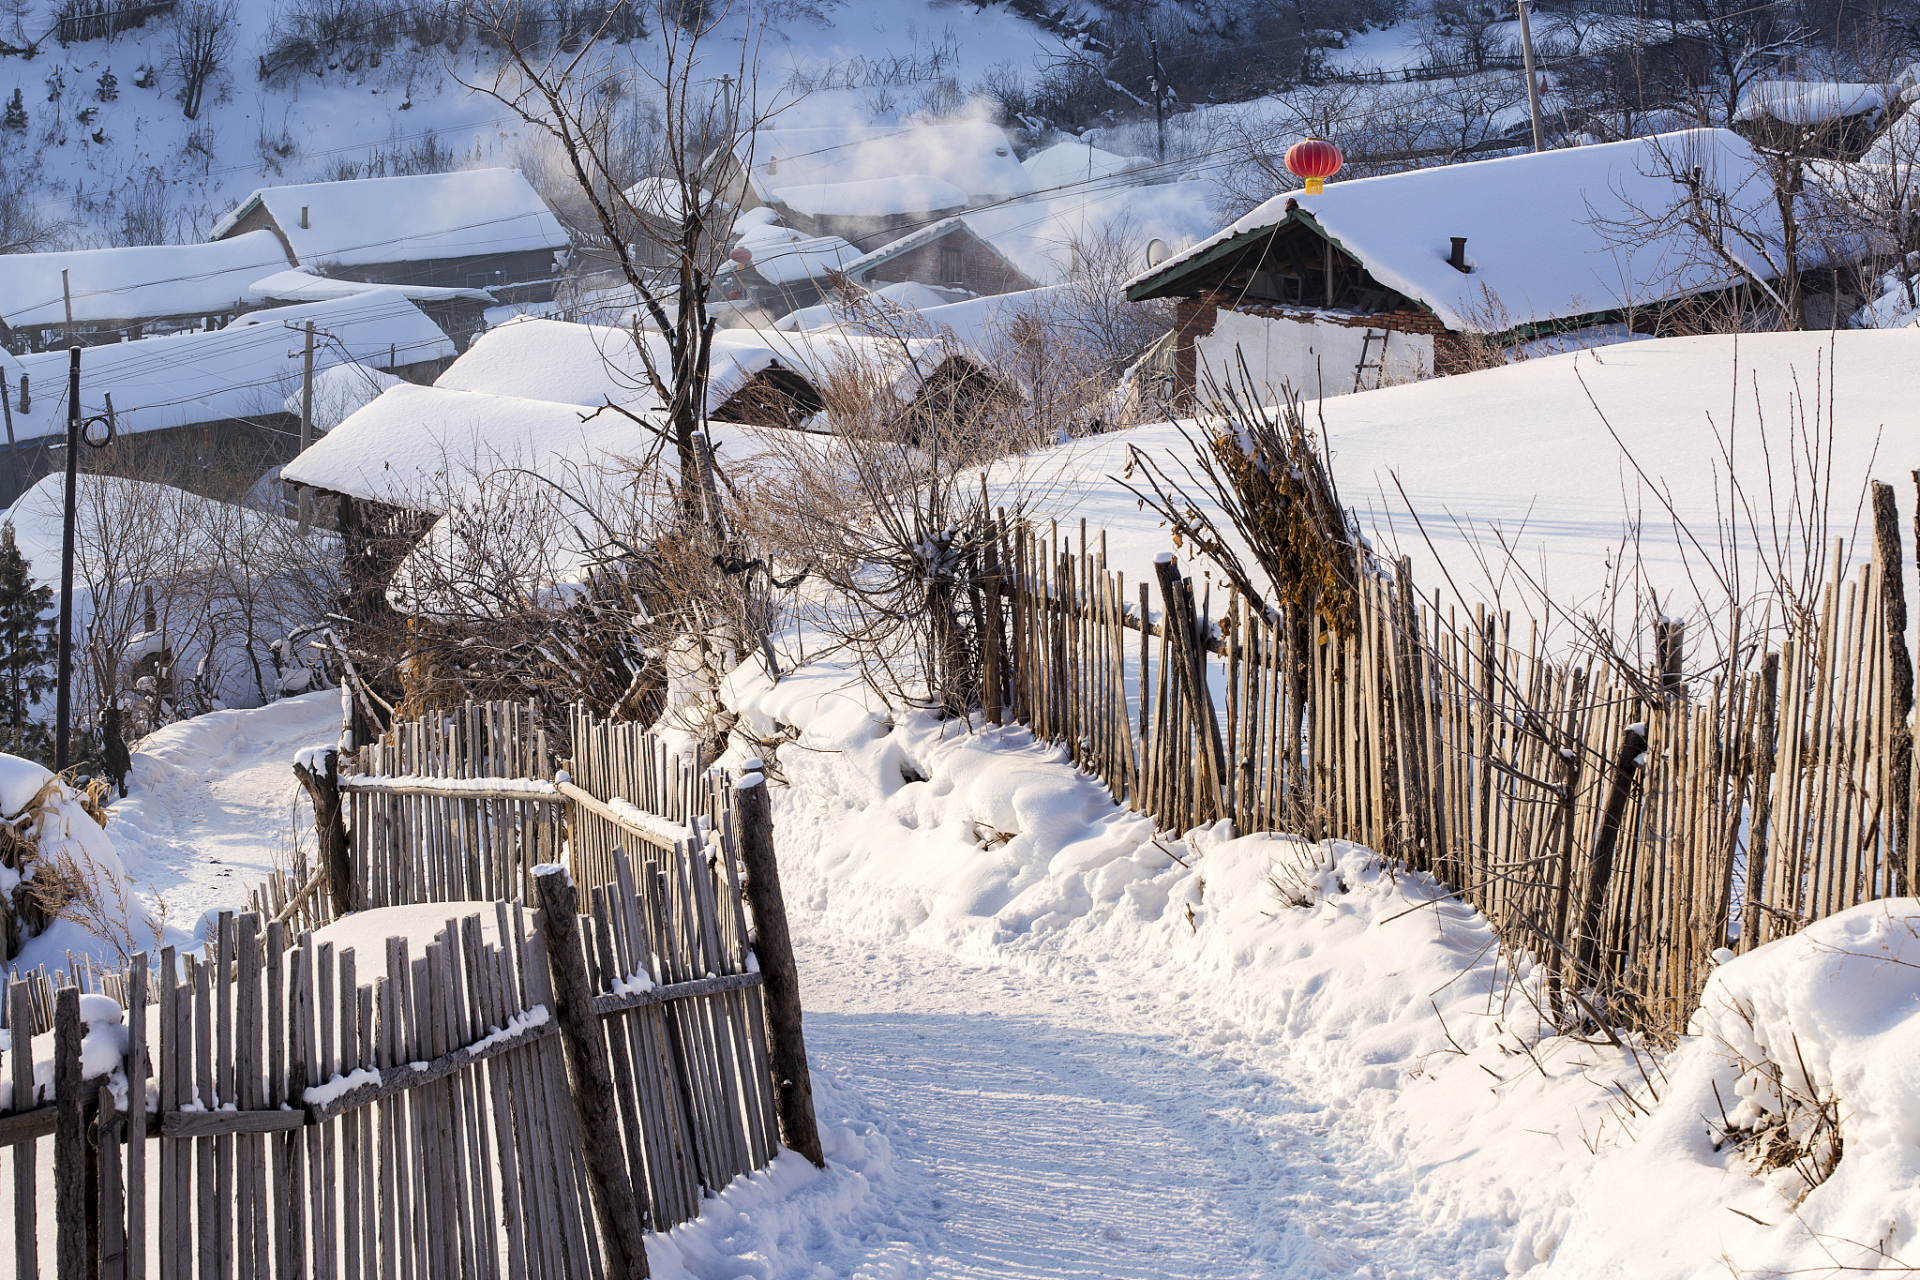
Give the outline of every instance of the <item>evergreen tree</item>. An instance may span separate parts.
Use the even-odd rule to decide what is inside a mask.
[[[97,82],[97,97],[100,102],[105,103],[115,101],[118,96],[118,81],[110,67],[103,71]]]
[[[5,109],[4,118],[0,120],[0,127],[16,131],[25,131],[28,125],[28,118],[24,103],[21,89],[16,87]]]
[[[30,721],[33,705],[54,686],[57,645],[53,623],[44,617],[54,601],[51,587],[34,585],[28,563],[17,547],[12,523],[0,524],[0,751],[48,762],[52,754],[52,735],[47,725]]]

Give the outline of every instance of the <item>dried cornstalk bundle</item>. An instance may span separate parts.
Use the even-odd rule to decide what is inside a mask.
[[[1168,521],[1176,547],[1189,544],[1208,557],[1246,598],[1288,608],[1298,617],[1311,610],[1336,629],[1347,631],[1355,615],[1358,584],[1364,567],[1360,537],[1342,504],[1316,435],[1304,423],[1298,395],[1283,385],[1278,404],[1262,403],[1263,397],[1242,364],[1238,384],[1207,380],[1200,422],[1203,439],[1179,427],[1193,447],[1193,460],[1177,463],[1181,476],[1134,447],[1122,483]],[[1237,535],[1267,579],[1268,590],[1254,582],[1229,535]],[[1215,506],[1227,521],[1224,530],[1205,504]],[[1128,482],[1138,474],[1143,488]]]

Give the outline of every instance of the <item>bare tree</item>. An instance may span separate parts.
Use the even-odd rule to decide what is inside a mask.
[[[186,119],[199,119],[207,84],[219,73],[234,45],[233,29],[237,14],[236,0],[184,0],[174,12],[170,51],[170,68],[181,81],[179,97]]]
[[[733,205],[751,157],[744,141],[773,113],[756,100],[751,47],[743,45],[727,76],[716,76],[702,45],[731,11],[726,7],[686,7],[669,0],[654,0],[661,48],[657,64],[615,58],[610,37],[635,0],[616,0],[598,29],[576,42],[547,39],[524,0],[467,0],[466,13],[504,52],[494,79],[467,86],[496,99],[556,146],[618,272],[638,299],[634,341],[663,422],[647,422],[629,408],[607,406],[653,431],[664,429],[679,457],[684,519],[720,533],[720,498],[696,447],[705,409],[712,325],[707,309],[710,284],[730,245]],[[622,182],[633,172],[615,141],[627,132],[620,103],[630,93],[658,104],[656,180],[640,192]],[[665,268],[648,267],[635,247],[646,241],[661,247]],[[665,360],[639,334],[643,325],[662,336]]]
[[[1625,252],[1647,253],[1655,245],[1665,255],[1660,266],[1677,281],[1686,279],[1697,293],[1702,270],[1714,272],[1764,298],[1772,306],[1772,327],[1798,329],[1804,325],[1800,279],[1802,255],[1801,236],[1804,162],[1800,158],[1753,149],[1759,163],[1751,166],[1719,144],[1720,133],[1698,130],[1647,139],[1641,172],[1667,181],[1672,198],[1655,202],[1618,190],[1620,213],[1594,217],[1591,226]]]

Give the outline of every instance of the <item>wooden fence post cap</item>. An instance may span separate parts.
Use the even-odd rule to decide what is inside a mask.
[[[1156,554],[1155,559],[1155,565],[1170,565],[1174,563],[1175,559],[1173,553],[1164,551]]]
[[[755,756],[743,760],[742,767],[743,772],[753,773],[764,772],[765,766],[764,761],[761,757]]]
[[[762,773],[745,773],[734,782],[735,790],[744,792],[764,784],[765,778]]]

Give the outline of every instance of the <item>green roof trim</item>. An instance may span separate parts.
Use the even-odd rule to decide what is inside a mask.
[[[1170,264],[1146,279],[1135,284],[1127,290],[1128,301],[1148,301],[1153,293],[1189,273],[1243,248],[1252,237],[1271,235],[1298,216],[1324,237],[1325,232],[1306,215],[1299,215],[1298,209],[1290,209],[1280,220],[1265,227],[1253,229],[1228,238],[1196,258]]]

